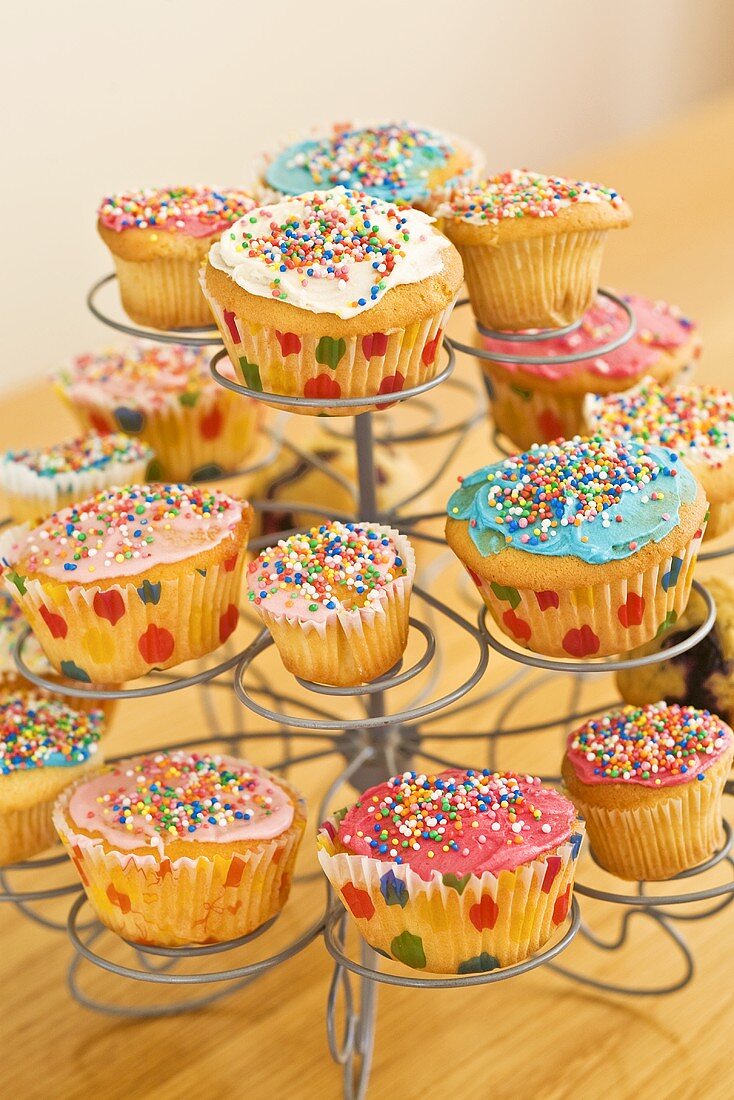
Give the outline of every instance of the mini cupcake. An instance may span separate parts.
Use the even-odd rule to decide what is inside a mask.
[[[459,254],[424,213],[339,187],[331,191],[313,192],[257,209],[234,225],[210,251],[202,283],[231,360],[249,389],[261,392],[318,399],[366,397],[400,391],[431,379],[438,370],[442,335],[463,278]],[[359,408],[297,407],[296,412],[352,414],[372,408],[369,404]]]
[[[334,815],[322,825],[317,836],[321,866],[366,941],[377,951],[412,968],[437,973],[471,974],[519,963],[541,949],[565,921],[571,905],[575,864],[584,831],[569,800],[531,776],[475,770],[451,770],[435,775],[406,772],[366,791],[355,805]]]
[[[539,446],[481,469],[464,478],[448,502],[447,541],[472,576],[498,627],[522,647],[549,656],[583,658],[625,652],[647,641],[685,609],[705,525],[707,501],[703,490],[675,453],[630,442],[577,437],[572,440]]]
[[[155,477],[174,481],[204,479],[236,470],[255,448],[262,414],[259,402],[233,393],[215,382],[210,372],[211,351],[176,345],[138,344],[121,349],[80,355],[53,376],[56,388],[83,428],[107,432],[120,430],[140,438],[156,452]],[[219,371],[235,379],[231,364],[225,360]]]
[[[198,270],[212,243],[233,223],[256,204],[244,191],[185,186],[176,188],[144,189],[117,193],[103,198],[98,211],[98,232],[114,258],[123,309],[135,323],[159,329],[175,329],[211,325],[211,315],[199,287]]]
[[[569,795],[584,818],[595,859],[602,867],[625,880],[660,880],[670,878],[709,859],[724,843],[722,823],[722,794],[734,755],[734,736],[730,728],[711,712],[661,702],[641,708],[625,707],[588,722],[569,736],[562,776]]]
[[[320,421],[315,418],[304,423],[314,425],[315,430],[303,439],[299,431],[299,451],[284,447],[273,462],[253,476],[248,483],[248,497],[255,502],[263,501],[280,506],[273,510],[256,511],[253,534],[277,535],[283,532],[306,529],[323,518],[323,509],[347,516],[354,513],[358,495],[357,462],[353,438],[322,430]],[[407,448],[381,442],[374,455],[374,469],[377,506],[381,515],[387,513],[409,494],[412,488],[421,484],[423,474]],[[411,501],[411,508],[418,508],[420,498]]]
[[[620,336],[628,327],[628,318],[615,303],[600,295],[584,315],[578,328],[566,335],[545,338],[520,347],[514,342],[478,335],[478,345],[486,351],[516,356],[524,352],[533,357],[560,356],[588,352],[590,357],[574,363],[503,363],[483,360],[482,366],[491,384],[491,409],[496,427],[521,449],[562,437],[569,438],[584,431],[584,400],[589,393],[616,393],[632,386],[649,374],[665,387],[691,371],[701,352],[701,342],[693,322],[684,317],[677,308],[636,295],[623,295],[624,300],[631,308],[637,324],[636,334],[619,348],[603,356],[595,354],[596,349]]]
[[[282,540],[262,552],[248,567],[249,600],[270,632],[286,668],[295,675],[311,681],[336,686],[354,686],[371,681],[393,667],[406,649],[409,625],[409,603],[416,563],[411,545],[404,536],[388,527],[334,521]]]
[[[734,394],[712,386],[679,385],[665,390],[652,379],[645,379],[641,385],[623,394],[589,396],[585,406],[586,424],[590,432],[616,438],[633,438],[654,446],[676,451],[703,487],[709,502],[709,515],[705,537],[714,538],[734,528]]]
[[[462,254],[472,306],[479,323],[493,330],[514,330],[561,327],[576,321],[592,305],[598,286],[603,247],[607,230],[629,226],[632,212],[619,194],[612,188],[520,170],[512,170],[471,185],[456,188],[437,209],[438,222]]]
[[[7,452],[0,460],[0,483],[11,518],[17,522],[37,522],[57,511],[100,490],[116,485],[144,481],[154,453],[147,445],[120,432],[102,435],[94,430],[85,435],[50,447]]]
[[[166,947],[229,941],[245,936],[279,914],[289,895],[296,856],[306,822],[305,802],[287,782],[245,761],[225,756],[172,751],[132,758],[64,792],[56,803],[53,822],[78,871],[91,904],[102,923],[128,941]]]
[[[86,683],[111,684],[144,675],[153,668],[167,668],[210,653],[226,640],[238,624],[241,577],[251,517],[249,504],[218,492],[182,485],[145,485],[110,489],[49,517],[44,523],[20,537],[5,563],[4,583],[26,615],[50,662],[61,675]]]
[[[331,134],[313,136],[290,145],[268,158],[262,173],[262,184],[268,189],[280,195],[296,195],[314,190],[343,186],[362,191],[388,202],[401,201],[415,207],[429,209],[443,189],[475,177],[483,166],[483,155],[463,139],[402,123],[391,122],[370,127],[357,127],[347,124],[334,125]]]
[[[80,712],[60,700],[25,694],[4,697],[0,702],[0,867],[28,859],[49,847],[57,840],[52,819],[53,805],[58,795],[67,785],[84,776],[101,763],[103,758],[99,747],[103,718],[101,711]]]
[[[700,593],[693,590],[684,614],[650,642],[632,651],[630,656],[635,658],[655,653],[666,654],[663,658],[651,664],[622,669],[616,672],[616,685],[625,703],[641,706],[664,699],[669,703],[687,704],[717,714],[730,726],[734,726],[734,579],[724,576],[707,577],[704,585],[716,603],[716,619],[712,630],[694,646],[675,656],[666,655],[672,647],[689,638],[704,622],[708,609]]]

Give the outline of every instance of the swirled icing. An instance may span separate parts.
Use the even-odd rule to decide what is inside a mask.
[[[389,123],[372,127],[335,127],[331,135],[304,140],[288,146],[267,165],[265,172],[266,183],[275,190],[285,195],[295,195],[318,188],[326,188],[340,185],[361,190],[376,197],[390,201],[401,199],[408,203],[427,198],[431,189],[428,182],[430,174],[445,165],[455,150],[448,138],[434,131],[410,126],[404,123]]]
[[[513,169],[477,182],[456,187],[436,211],[437,217],[453,218],[479,225],[494,224],[523,217],[542,218],[554,217],[561,211],[578,204],[608,203],[615,207],[623,207],[624,201],[617,191],[597,184],[541,174],[523,169]]]
[[[461,479],[461,488],[450,497],[446,511],[451,518],[468,521],[470,537],[484,557],[510,547],[545,556],[573,556],[591,564],[626,558],[650,541],[659,542],[678,525],[681,503],[695,500],[698,485],[676,453],[659,448],[646,448],[633,441],[577,438],[534,447],[529,451],[482,468]]]
[[[579,327],[566,335],[534,340],[528,354],[535,356],[554,356],[587,352],[589,357],[578,362],[542,364],[521,362],[502,363],[502,369],[512,373],[519,372],[551,380],[564,378],[582,372],[588,372],[601,378],[639,378],[659,361],[663,353],[675,351],[691,340],[696,325],[684,316],[678,308],[661,301],[653,301],[639,295],[627,294],[622,298],[632,309],[637,325],[635,335],[619,348],[603,356],[595,355],[595,349],[609,343],[627,329],[628,321],[623,311],[613,302],[599,295],[595,303],[584,315]],[[481,336],[482,347],[489,351],[518,355],[517,343]]]
[[[270,839],[283,833],[293,822],[295,808],[289,796],[270,773],[245,761],[226,756],[173,751],[131,758],[75,788],[68,803],[68,814],[73,826],[101,837],[114,848],[126,850],[143,847],[164,848],[167,841],[192,841],[202,843],[229,843]]]
[[[350,318],[374,306],[391,287],[418,282],[443,270],[442,252],[450,242],[431,226],[432,217],[411,208],[400,209],[361,192],[338,187],[330,191],[314,191],[256,209],[233,225],[210,249],[209,262],[248,293],[284,302],[315,313],[330,313],[342,318]]]
[[[432,775],[408,771],[366,791],[355,805],[346,811],[338,826],[338,840],[345,850],[385,862],[405,863],[422,878],[429,879],[433,873],[476,874],[514,869],[554,850],[569,839],[576,816],[573,803],[532,776],[479,770],[451,770]]]
[[[43,767],[70,767],[85,763],[97,752],[103,717],[102,711],[76,711],[59,699],[22,694],[10,697],[0,704],[0,776],[22,771],[31,771]]]
[[[256,205],[254,199],[243,191],[184,186],[173,188],[151,188],[120,192],[104,197],[98,209],[99,222],[106,228],[119,233],[132,228],[141,230],[162,231],[200,238],[218,234]]]
[[[640,707],[627,706],[589,721],[568,736],[567,755],[576,775],[583,784],[622,783],[653,787],[666,787],[706,778],[705,772],[732,746],[733,732],[716,716],[705,710],[661,702]]]
[[[109,577],[134,576],[158,564],[180,561],[211,549],[232,536],[232,531],[243,517],[243,502],[216,491],[186,485],[144,485],[105,490],[76,505],[61,510],[24,535],[13,548],[11,564],[20,574],[39,572],[60,581],[91,582]]]

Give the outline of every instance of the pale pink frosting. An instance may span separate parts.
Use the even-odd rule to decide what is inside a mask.
[[[115,849],[129,850],[144,847],[164,849],[167,840],[206,843],[231,844],[240,841],[268,840],[280,835],[291,826],[294,816],[294,806],[288,795],[269,772],[247,762],[226,755],[204,756],[180,751],[126,760],[75,788],[68,803],[68,814],[72,826],[100,837]],[[226,787],[220,791],[221,802],[231,808],[226,812],[204,810],[203,819],[191,829],[186,825],[172,832],[160,826],[160,819],[150,820],[142,813],[133,813],[125,824],[119,821],[122,812],[114,808],[121,806],[126,798],[137,800],[144,776],[144,789],[149,792],[153,782],[162,790],[191,782],[194,790],[216,789],[217,772],[234,773],[243,790]],[[208,761],[212,782],[203,786],[191,762]],[[166,772],[170,760],[175,764],[181,778],[167,779]],[[210,822],[210,816],[224,819]],[[234,813],[246,815],[235,819]]]
[[[674,351],[691,340],[695,324],[684,317],[678,309],[661,301],[656,302],[631,293],[622,297],[631,307],[637,322],[637,332],[627,343],[603,357],[593,355],[594,349],[611,341],[627,328],[627,318],[621,309],[608,299],[600,296],[584,316],[580,327],[568,335],[549,338],[527,344],[482,337],[482,347],[488,351],[495,351],[513,355],[550,356],[589,351],[590,357],[579,362],[550,364],[502,363],[502,367],[509,372],[519,371],[549,380],[560,379],[584,371],[603,377],[624,379],[640,377],[660,359],[661,353]]]

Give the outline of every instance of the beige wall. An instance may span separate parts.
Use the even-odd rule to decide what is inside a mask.
[[[521,165],[563,172],[565,158],[585,147],[606,143],[645,128],[732,81],[734,6],[729,0],[620,0],[616,2],[417,0],[365,4],[276,0],[259,5],[229,0],[131,0],[113,5],[96,0],[28,0],[15,6],[0,49],[0,90],[4,113],[2,149],[9,154],[4,181],[3,344],[0,385],[9,386],[48,369],[85,346],[105,346],[111,336],[85,312],[84,293],[93,280],[112,266],[94,232],[94,210],[104,191],[145,184],[208,181],[224,184],[240,182],[258,151],[315,123],[348,118],[411,118],[467,135],[484,148],[493,168]],[[660,165],[661,187],[675,185]]]

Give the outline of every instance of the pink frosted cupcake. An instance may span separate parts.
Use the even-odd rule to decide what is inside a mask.
[[[588,350],[589,358],[578,362],[549,364],[481,362],[492,387],[492,415],[497,428],[520,448],[576,435],[583,432],[585,398],[591,393],[607,394],[627,390],[648,374],[664,387],[671,384],[685,371],[689,371],[701,353],[701,342],[695,327],[675,306],[631,294],[623,296],[635,316],[638,331],[626,344],[602,357],[594,354],[595,348],[610,342],[626,330],[629,321],[623,311],[609,299],[598,296],[594,305],[585,313],[579,328],[564,336],[552,337],[526,344],[479,336],[479,346],[486,351],[518,356],[525,350],[532,357],[577,354]]]
[[[56,388],[83,428],[106,432],[121,430],[146,442],[156,454],[156,467],[148,476],[179,481],[200,480],[237,469],[257,445],[257,432],[262,415],[257,401],[232,393],[215,382],[209,370],[211,349],[195,349],[181,345],[157,345],[143,342],[120,349],[80,355],[54,375]],[[226,359],[219,370],[234,379],[231,365]]]
[[[439,973],[477,973],[520,962],[542,948],[567,917],[571,904],[575,864],[584,833],[571,802],[533,776],[454,769],[437,774],[406,772],[366,791],[351,808],[340,811],[322,824],[317,837],[322,868],[367,942],[376,950],[412,968]]]

